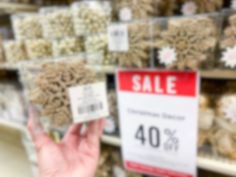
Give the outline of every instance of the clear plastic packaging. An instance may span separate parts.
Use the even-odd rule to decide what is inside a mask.
[[[71,37],[66,38],[53,41],[53,56],[67,56],[74,55],[80,53],[84,51],[84,42],[83,38]]]
[[[40,21],[41,16],[35,13],[24,13],[22,14],[17,14],[12,16],[11,18],[14,32],[15,38],[15,39],[20,40],[32,39],[41,38],[42,36],[42,27]]]
[[[26,49],[29,59],[43,59],[48,58],[52,56],[52,45],[51,41],[44,39],[34,39],[32,40],[27,40],[25,43]]]
[[[24,43],[20,41],[16,41],[10,40],[8,41],[4,41],[3,45],[4,49],[5,57],[6,57],[6,61],[10,63],[15,63],[19,61],[26,60],[28,59],[27,53],[26,52]]]
[[[65,7],[47,7],[40,9],[41,18],[43,30],[43,34],[44,38],[51,39],[63,38],[64,37],[73,36],[75,35],[73,26],[73,22],[72,13],[69,8]]]
[[[236,113],[236,106],[235,108],[236,102],[236,94],[234,93],[232,94],[228,94],[222,95],[222,97],[217,101],[216,110],[217,116],[216,123],[216,127],[213,132],[212,130],[210,141],[211,140],[212,145],[215,152],[220,155],[234,160],[236,159]]]
[[[24,85],[26,92],[27,97],[30,103],[38,109],[40,121],[50,129],[54,129],[66,127],[72,123],[72,114],[70,104],[70,100],[68,92],[69,88],[74,86],[83,85],[96,82],[98,80],[98,76],[91,70],[85,67],[85,63],[80,61],[81,59],[80,57],[73,59],[66,58],[55,61],[49,61],[29,63],[25,63],[21,65],[21,80]]]
[[[81,35],[85,34],[98,33],[106,32],[108,24],[109,24],[111,20],[112,10],[111,5],[109,1],[80,1],[82,2],[77,2],[73,4],[72,5],[74,24],[76,35]]]
[[[130,21],[140,19],[145,19],[149,17],[156,16],[158,11],[157,7],[160,2],[161,1],[151,0],[143,0],[139,1],[135,0],[116,0],[116,9],[117,15],[120,21]]]
[[[205,94],[201,94],[199,100],[199,132],[198,147],[201,148],[208,145],[209,143],[209,137],[212,130],[214,126],[215,118],[215,112],[212,106],[211,107],[211,103],[209,95]]]
[[[127,25],[128,35],[128,46],[127,50],[119,51],[110,51],[110,54],[114,61],[117,61],[119,66],[121,67],[142,68],[148,67],[150,64],[150,54],[152,45],[151,36],[151,30],[149,21],[141,22],[136,22],[135,20],[135,22],[124,24]]]
[[[216,12],[220,11],[223,6],[224,2],[223,0],[210,0],[212,1],[206,0],[181,0],[179,1],[181,5],[180,10],[182,14],[188,15],[200,13],[209,13]]]
[[[157,19],[153,21],[152,29],[153,41],[154,52],[153,53],[154,61],[157,61],[157,65],[165,67],[171,69],[194,69],[192,70],[201,69],[207,69],[212,68],[215,64],[216,49],[218,41],[221,24],[220,16],[217,14],[208,14],[206,15],[198,15],[186,17]]]
[[[97,34],[89,35],[85,37],[85,45],[86,57],[88,64],[97,64],[102,65],[103,63],[103,62],[107,56],[106,54],[107,54],[108,41],[107,34],[101,33],[102,34]]]
[[[117,96],[115,90],[109,90],[108,93],[108,101],[110,113],[110,115],[111,116],[107,117],[106,123],[104,128],[104,132],[108,134],[116,134],[118,132],[119,122],[118,111]]]
[[[221,52],[219,58],[220,58],[219,62],[219,66],[220,68],[235,69],[236,67],[236,58],[235,60],[236,52],[236,11],[234,10],[225,10],[222,12],[223,18],[224,16],[223,25],[223,29],[220,40],[220,46]]]

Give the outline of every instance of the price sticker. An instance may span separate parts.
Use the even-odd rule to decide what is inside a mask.
[[[197,143],[197,136],[199,81],[198,73],[194,72],[177,72],[165,71],[143,70],[119,70],[117,73],[117,79],[118,101],[120,119],[123,157],[125,167],[129,170],[139,172],[145,174],[157,176],[172,177],[196,177]]]
[[[109,51],[120,52],[127,52],[129,49],[128,30],[128,28],[126,24],[113,24],[108,27],[108,43]]]
[[[69,95],[72,114],[74,122],[77,123],[90,121],[96,119],[107,117],[109,115],[108,106],[107,96],[106,85],[104,82],[97,82],[99,83],[90,84],[79,86],[69,88]]]

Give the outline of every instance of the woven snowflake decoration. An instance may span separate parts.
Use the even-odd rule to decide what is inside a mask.
[[[72,120],[72,116],[70,106],[70,102],[68,92],[68,88],[76,86],[95,82],[95,74],[89,70],[85,68],[84,63],[76,63],[72,62],[72,63],[61,62],[59,63],[51,63],[43,65],[41,72],[35,79],[35,84],[36,86],[32,92],[30,96],[32,103],[39,105],[41,108],[41,112],[42,116],[48,118],[51,123],[53,127],[60,127],[69,124]]]

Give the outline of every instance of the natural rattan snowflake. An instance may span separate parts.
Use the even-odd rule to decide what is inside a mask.
[[[233,16],[230,16],[228,21],[228,25],[225,29],[223,33],[223,37],[222,37],[220,45],[221,49],[225,49],[229,47],[234,47],[236,44],[236,15],[231,15]]]
[[[213,50],[216,44],[216,36],[217,32],[214,24],[211,19],[202,17],[197,19],[185,19],[169,21],[168,30],[162,32],[161,37],[156,40],[156,44],[159,49],[161,49],[165,47],[169,47],[174,48],[177,54],[177,60],[171,64],[166,67],[172,68],[176,68],[181,69],[188,68],[195,69],[199,67],[202,62],[207,59]]]
[[[55,63],[45,64],[42,68],[41,74],[38,75],[35,81],[36,86],[34,90],[32,91],[31,96],[31,101],[36,104],[40,105],[42,108],[42,113],[41,111],[42,116],[48,118],[54,127],[59,127],[67,124],[71,122],[72,118],[70,108],[70,102],[69,97],[67,92],[68,88],[79,85],[82,85],[94,82],[95,81],[95,77],[94,73],[89,70],[85,69],[84,63],[64,63]]]
[[[124,0],[120,0],[117,4],[117,9],[118,13],[124,8],[129,8],[131,11],[131,15],[132,19],[137,19],[146,18],[152,16],[156,14],[157,9],[155,9],[156,3],[159,1],[151,0],[140,0],[136,2],[137,1]]]
[[[178,0],[182,3],[193,2],[196,4],[197,8],[197,12],[199,13],[214,12],[215,12],[221,9],[223,5],[223,0]]]
[[[117,60],[120,66],[129,67],[137,67],[139,68],[144,67],[148,65],[149,55],[150,41],[150,34],[149,29],[147,24],[131,24],[128,26],[129,44],[129,50],[126,52],[112,52],[113,57]]]

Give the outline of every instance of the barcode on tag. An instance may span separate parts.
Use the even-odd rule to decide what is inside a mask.
[[[125,24],[113,24],[108,27],[108,39],[109,45],[108,43],[109,51],[120,52],[127,52],[129,49],[128,29],[127,25]]]
[[[84,85],[82,86],[78,86],[69,88],[69,92],[70,102],[73,119],[75,123],[86,122],[88,121],[106,117],[109,115],[107,97],[106,84],[103,82],[99,82],[97,83]]]
[[[85,114],[86,113],[87,114],[92,113],[98,110],[102,110],[103,109],[103,105],[101,101],[100,103],[94,104],[89,105],[81,107],[78,108],[78,113],[81,114]]]

